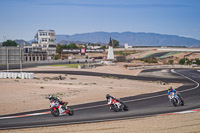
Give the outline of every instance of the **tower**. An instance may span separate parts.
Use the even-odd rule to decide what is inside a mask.
[[[110,42],[108,44],[109,48],[108,49],[107,60],[110,61],[114,61],[114,54],[113,49],[113,45],[111,37],[110,38]]]

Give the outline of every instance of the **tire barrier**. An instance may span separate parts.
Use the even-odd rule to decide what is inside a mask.
[[[34,77],[34,73],[30,73],[20,72],[21,73],[13,72],[0,72],[0,78],[2,78],[7,79],[5,78],[12,79],[33,79]]]

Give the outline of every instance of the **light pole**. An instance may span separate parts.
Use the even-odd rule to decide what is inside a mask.
[[[20,57],[20,71],[22,74],[22,51],[21,47],[19,47]]]

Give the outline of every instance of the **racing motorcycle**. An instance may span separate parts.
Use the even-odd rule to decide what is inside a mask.
[[[108,104],[109,107],[110,105],[110,110],[114,110],[116,112],[123,111],[121,110],[128,111],[128,106],[124,104],[121,100],[113,99],[111,99],[111,104]]]
[[[184,104],[184,102],[182,98],[173,92],[171,92],[169,96],[169,98],[173,105],[176,106],[180,105],[183,106]]]
[[[73,115],[74,113],[74,112],[72,108],[66,105],[65,109],[63,106],[64,105],[62,105],[57,101],[51,101],[50,104],[51,114],[56,117],[58,117],[60,115],[66,115],[64,114]]]

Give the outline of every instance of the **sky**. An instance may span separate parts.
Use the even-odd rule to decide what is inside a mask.
[[[28,41],[33,40],[35,35],[38,30],[49,30],[47,29],[55,30],[56,34],[72,35],[75,34],[101,31],[110,32],[124,32],[128,31],[133,32],[159,33],[164,34],[176,35],[193,38],[200,40],[200,0],[0,0],[0,42],[10,39],[12,40],[21,39]]]

